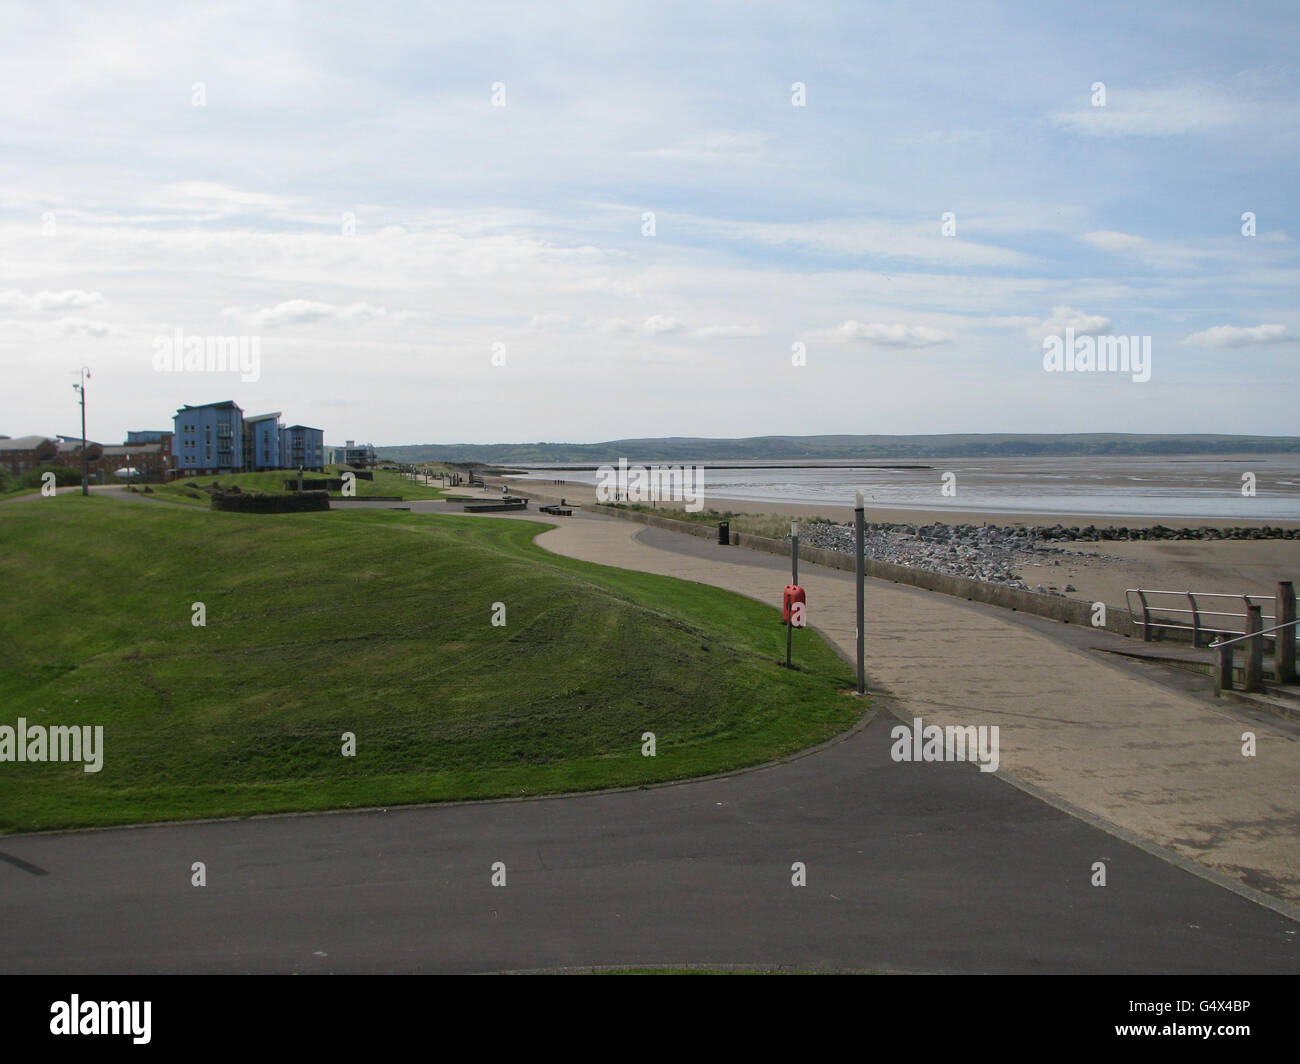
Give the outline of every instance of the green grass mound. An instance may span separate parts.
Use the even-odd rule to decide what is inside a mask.
[[[239,487],[241,491],[284,494],[287,482],[297,482],[297,470],[276,470],[251,473],[209,475],[179,479],[164,485],[150,485],[158,499],[201,506],[210,505],[210,495],[198,487],[219,483],[222,488]],[[425,484],[393,471],[373,470],[373,480],[355,479],[355,498],[363,498],[378,496],[399,496],[404,500],[441,499],[445,491],[441,487]],[[323,473],[305,472],[304,481],[340,477],[340,467],[329,465]],[[342,498],[342,491],[330,491],[331,497]]]
[[[0,763],[0,831],[536,794],[663,781],[755,764],[830,738],[854,723],[862,704],[838,692],[852,683],[848,669],[813,632],[797,634],[798,672],[779,667],[785,641],[777,610],[709,587],[562,559],[531,544],[537,523],[368,511],[262,516],[132,504],[110,498],[71,496],[8,503],[0,513],[0,577],[8,608],[0,612],[0,725],[104,725],[104,769],[86,774],[80,764]],[[656,733],[657,757],[641,756],[642,733]],[[356,735],[356,757],[340,756],[344,731]],[[195,602],[206,606],[206,627],[190,623]],[[497,602],[505,603],[505,627],[491,624]]]

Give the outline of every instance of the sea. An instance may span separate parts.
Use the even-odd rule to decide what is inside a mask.
[[[831,462],[819,461],[702,463],[706,506],[714,499],[851,507],[860,489],[868,506],[904,510],[968,510],[972,512],[1070,514],[1120,519],[1127,517],[1261,521],[1300,521],[1300,454],[1250,456],[911,459]],[[528,470],[522,480],[564,480],[593,485],[597,483],[596,464],[552,463],[513,467]],[[669,465],[661,462],[639,462],[629,455],[628,465]]]

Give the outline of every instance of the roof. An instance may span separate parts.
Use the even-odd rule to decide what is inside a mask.
[[[37,435],[32,435],[3,440],[5,441],[0,445],[0,449],[5,451],[34,450],[46,442],[58,444],[57,438]]]
[[[272,419],[279,419],[281,412],[277,412],[262,414],[253,416],[245,415],[243,420],[247,424]]]
[[[102,449],[104,457],[112,457],[132,455],[140,455],[160,452],[162,444],[152,443],[150,444],[143,444],[116,446],[107,446]]]
[[[303,425],[295,425],[287,427],[286,431],[302,430],[319,432],[323,432],[321,428],[316,428]]]
[[[215,408],[225,408],[242,409],[232,400],[226,400],[217,402],[202,404],[186,404],[176,412],[179,414],[185,411]]]

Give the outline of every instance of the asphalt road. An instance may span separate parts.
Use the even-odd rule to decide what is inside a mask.
[[[565,798],[0,838],[0,970],[7,972],[472,972],[619,965],[747,965],[803,969],[932,972],[1300,972],[1297,923],[1075,819],[968,764],[897,764],[889,758],[891,718],[883,715],[845,740],[789,762],[715,780],[635,791]],[[207,887],[190,885],[194,861],[206,864]],[[1106,864],[1107,886],[1090,885],[1096,860]],[[492,864],[506,864],[506,885],[491,885]],[[793,886],[791,865],[806,865],[807,886]]]

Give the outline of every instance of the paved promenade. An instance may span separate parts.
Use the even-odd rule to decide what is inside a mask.
[[[1249,718],[1233,707],[1163,688],[1099,657],[955,599],[879,581],[867,581],[867,662],[869,686],[892,693],[899,713],[939,725],[997,725],[1000,729],[1002,774],[1238,883],[1293,903],[1300,902],[1300,738],[1294,725]],[[782,559],[620,520],[577,515],[537,539],[540,547],[576,558],[710,584],[778,605],[789,567]],[[808,591],[810,622],[847,655],[854,655],[853,575],[801,564],[799,581]],[[1256,756],[1242,756],[1243,731],[1256,735]]]

